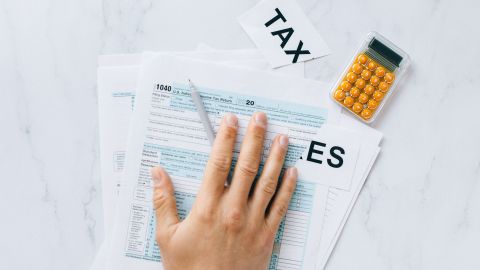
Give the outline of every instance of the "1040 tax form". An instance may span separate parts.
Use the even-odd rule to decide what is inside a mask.
[[[99,58],[100,67],[97,74],[98,78],[98,88],[100,143],[101,175],[102,181],[102,193],[104,213],[104,232],[107,239],[113,227],[117,197],[121,183],[126,152],[127,139],[130,126],[130,119],[133,113],[138,78],[143,58],[150,58],[160,54],[173,54],[195,59],[199,59],[219,63],[265,70],[269,66],[266,60],[259,59],[260,54],[257,50],[220,51],[216,50],[168,53],[150,53],[130,55],[106,55]],[[303,77],[304,69],[302,64],[274,70],[276,72]]]
[[[234,112],[240,119],[240,132],[236,149],[237,154],[247,119],[254,111],[264,111],[270,117],[264,154],[268,154],[271,139],[278,133],[286,133],[290,138],[290,145],[285,166],[293,165],[321,126],[327,122],[337,122],[341,111],[328,99],[328,89],[324,84],[314,81],[290,78],[276,74],[226,66],[172,56],[163,55],[154,57],[144,64],[139,79],[124,171],[124,185],[121,189],[108,269],[159,269],[161,258],[155,239],[155,223],[151,199],[152,191],[151,187],[150,168],[157,165],[163,165],[173,178],[179,214],[182,218],[189,212],[202,179],[203,169],[209,155],[210,148],[201,123],[190,97],[190,92],[186,84],[188,78],[195,82],[202,96],[211,121],[216,129],[223,113]],[[307,179],[300,179],[284,220],[277,234],[270,269],[314,269],[318,243],[320,238],[326,191]]]
[[[117,198],[122,185],[121,181],[123,172],[127,140],[130,127],[130,120],[134,110],[134,103],[137,87],[138,75],[141,69],[143,58],[149,58],[143,54],[151,55],[167,54],[163,52],[126,55],[103,55],[99,57],[99,66],[97,74],[98,86],[98,97],[100,152],[103,206],[104,212],[104,226],[105,238],[91,268],[93,270],[105,270],[107,261],[111,232],[113,231]],[[263,59],[259,51],[255,49],[229,50],[216,50],[209,48],[202,51],[178,52],[173,54],[190,58],[225,64],[231,66],[238,66],[261,70],[270,70],[268,62]],[[304,64],[299,64],[273,70],[275,72],[303,78],[304,74]]]

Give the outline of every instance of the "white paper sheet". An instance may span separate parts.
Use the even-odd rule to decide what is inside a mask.
[[[352,184],[356,186],[349,191],[332,188],[328,188],[328,192],[325,212],[324,223],[322,229],[322,239],[320,243],[320,247],[318,253],[318,260],[316,269],[324,269],[337,242],[356,201],[368,175],[380,151],[380,147],[372,147],[368,151],[364,151],[365,155],[370,155],[371,159],[367,163],[364,174],[358,178],[359,180]]]
[[[150,184],[149,167],[164,161],[170,151],[174,151],[182,157],[184,149],[194,150],[199,163],[206,162],[209,150],[208,142],[202,131],[201,124],[188,96],[189,91],[185,84],[187,76],[193,80],[202,94],[208,111],[219,110],[220,115],[212,114],[212,122],[217,124],[224,110],[236,110],[241,120],[239,125],[244,127],[251,111],[238,103],[249,100],[266,110],[278,106],[286,111],[278,116],[289,115],[290,125],[275,119],[275,113],[270,113],[269,139],[277,132],[288,132],[293,145],[297,144],[298,148],[291,151],[301,153],[299,146],[308,141],[308,137],[313,136],[319,124],[325,123],[327,110],[329,120],[338,119],[338,107],[333,104],[328,97],[328,87],[318,82],[288,78],[270,73],[234,68],[166,56],[160,56],[145,65],[141,77],[136,100],[136,105],[125,171],[125,186],[121,193],[113,243],[110,269],[128,269],[132,267],[139,269],[159,269],[160,264],[153,262],[159,259],[158,252],[155,248],[154,231],[151,224],[152,212],[150,198]],[[324,196],[315,196],[319,192],[318,188],[305,182],[297,189],[305,189],[296,196],[310,196],[309,201],[301,197],[293,200],[287,217],[294,215],[303,215],[310,220],[308,234],[303,237],[305,254],[310,254],[308,249],[320,239],[312,239],[319,232],[311,233],[314,227],[317,231],[321,226],[321,221],[312,212],[313,207],[324,204],[316,199]],[[176,161],[171,160],[163,164],[172,175],[177,192],[177,199],[188,205],[182,206],[187,208],[192,199],[186,199],[198,189],[202,167],[189,169],[189,175],[185,175],[178,167],[172,168]],[[181,116],[182,122],[178,126],[189,125],[188,137],[183,137],[182,132],[173,126],[176,120],[169,118],[169,106],[176,107],[175,117]],[[300,258],[298,269],[313,269],[315,257]],[[294,248],[284,241],[274,262],[278,265],[282,263],[283,249]],[[289,110],[299,110],[306,114],[311,114],[308,129],[297,121],[307,121],[306,117]],[[148,121],[148,115],[162,118],[162,128],[151,125],[156,121]],[[232,97],[232,103],[226,107],[215,101],[215,96],[227,102]],[[166,86],[171,86],[173,97],[161,92]],[[280,100],[296,100],[297,105],[286,103]],[[248,110],[242,113],[238,110],[239,106]],[[171,149],[170,145],[177,145],[179,149]],[[181,141],[189,138],[194,138],[191,142]],[[288,224],[283,228],[288,233]],[[151,99],[152,95],[159,98]],[[157,85],[157,89],[151,87]],[[129,218],[133,216],[135,220]]]
[[[238,18],[241,25],[252,40],[270,62],[272,67],[277,67],[297,63],[330,54],[330,50],[322,37],[316,30],[296,1],[292,0],[263,0],[250,10]]]
[[[227,50],[230,51],[248,55],[253,54],[263,60],[254,60],[257,62],[252,63],[259,69],[263,70],[267,70],[271,68],[271,64],[267,60],[259,49],[240,49],[236,50]],[[305,71],[305,62],[301,62],[294,65],[288,65],[276,68],[273,68],[273,70],[279,72],[290,75],[300,77],[304,77]],[[202,51],[218,51],[218,50],[204,43],[200,43],[197,47],[197,50]]]
[[[316,269],[324,269],[353,207],[373,165],[380,151],[379,145],[383,136],[382,133],[361,123],[349,115],[342,114],[340,125],[347,126],[360,134],[360,140],[365,143],[361,147],[358,160],[352,182],[352,186],[349,191],[333,188],[326,187],[328,190],[324,221],[322,228],[322,236],[319,247],[318,259]]]
[[[325,125],[319,131],[318,135],[310,144],[303,154],[301,159],[297,163],[297,167],[299,171],[299,175],[303,175],[319,184],[335,188],[346,190],[350,190],[352,180],[359,156],[359,151],[361,146],[361,142],[357,133],[339,126]]]
[[[115,206],[121,182],[125,157],[126,144],[131,116],[133,113],[133,109],[139,68],[134,66],[127,66],[123,67],[113,67],[99,68],[97,73],[98,85],[98,100],[100,151],[101,177],[102,183],[102,196],[104,219],[104,228],[106,239],[113,227]]]
[[[336,188],[329,189],[325,188],[316,190],[318,197],[322,197],[329,198],[327,213],[323,216],[325,202],[316,203],[314,212],[325,218],[323,229],[312,232],[317,235],[311,239],[319,238],[321,233],[321,241],[316,243],[320,251],[317,264],[317,269],[323,269],[332,251],[357,197],[368,174],[369,168],[359,183],[352,183],[352,190],[348,193],[338,193]],[[109,121],[106,126],[113,125],[122,126],[121,122],[129,117],[119,117],[119,115],[125,116],[125,112],[131,112],[133,97],[135,95],[130,96],[126,93],[129,87],[133,86],[133,94],[135,94],[136,87],[137,75],[139,69],[138,65],[141,63],[142,55],[131,56],[131,55],[120,55],[115,56],[110,56],[100,57],[100,64],[104,66],[112,66],[116,64],[137,65],[136,67],[124,67],[109,69],[112,73],[106,77],[99,76],[99,80],[110,76],[112,93],[118,93],[117,97],[113,98],[116,102],[120,109],[117,113],[109,112],[119,121]],[[381,133],[365,126],[347,115],[345,115],[340,119],[340,124],[354,129],[358,129],[368,133],[368,137],[378,145],[382,137]],[[233,61],[225,60],[229,57],[221,58],[223,64],[232,64],[269,69],[265,60],[243,59],[239,61],[231,60]],[[105,270],[108,250],[106,242],[100,249],[94,264],[91,270]],[[100,128],[101,132],[100,137],[101,141],[106,139],[108,143],[115,144],[115,138],[112,142],[110,140],[117,137],[116,133],[102,137],[102,121],[100,121]],[[113,156],[115,151],[111,151],[112,153],[107,161],[111,163],[110,169],[117,167],[121,164],[114,165]],[[119,137],[126,137],[128,126],[128,119],[123,127],[124,133]],[[99,99],[99,107],[112,109],[112,105],[101,104],[103,99]],[[111,188],[111,191],[107,194],[115,194],[115,188]],[[312,258],[317,257],[317,254],[310,254]],[[373,158],[369,166],[372,166],[375,158]],[[316,244],[310,241],[309,245]],[[106,144],[101,142],[101,147]],[[99,96],[101,90],[99,85]],[[102,177],[102,181],[107,177]],[[105,187],[103,193],[105,197]],[[124,145],[121,149],[125,149]]]
[[[134,54],[118,54],[104,55],[100,55],[98,58],[98,67],[109,67],[130,66],[137,66],[141,64],[142,62],[142,53],[138,53]]]

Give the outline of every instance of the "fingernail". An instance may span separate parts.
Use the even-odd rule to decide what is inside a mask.
[[[161,186],[161,182],[162,182],[160,178],[155,177],[151,178],[153,179],[153,187],[159,187]]]
[[[296,167],[290,167],[289,169],[288,167],[287,174],[287,178],[292,180],[296,179],[298,175],[298,171]]]
[[[235,115],[231,113],[228,113],[224,115],[225,119],[225,120],[228,126],[235,128],[239,127],[238,126],[238,119]]]
[[[152,174],[153,187],[160,187],[162,182],[162,180],[158,172],[157,173],[158,168],[154,168],[153,167],[151,175]]]
[[[289,140],[288,136],[284,135],[280,135],[279,139],[279,143],[282,147],[287,148],[288,148]]]
[[[255,120],[256,124],[261,126],[265,128],[267,127],[267,117],[265,113],[261,112],[255,114]]]

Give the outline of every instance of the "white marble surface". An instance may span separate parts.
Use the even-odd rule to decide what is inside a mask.
[[[192,50],[201,40],[219,48],[254,47],[236,21],[236,17],[257,2],[232,0],[177,1],[121,0],[0,0],[0,264],[0,269],[76,270],[88,268],[103,237],[98,156],[98,134],[95,66],[97,55],[103,53],[137,52],[144,50]],[[333,56],[307,64],[307,77],[330,81],[334,80],[366,32],[376,30],[389,37],[410,54],[413,61],[411,72],[375,127],[384,132],[383,150],[353,211],[327,269],[480,269],[480,126],[478,105],[480,98],[480,35],[478,14],[480,2],[436,0],[428,1],[336,1],[298,0],[334,51]]]

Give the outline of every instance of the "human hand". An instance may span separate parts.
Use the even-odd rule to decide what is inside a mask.
[[[156,212],[156,238],[163,260],[164,267],[168,270],[213,269],[267,269],[272,251],[274,238],[280,224],[288,209],[288,205],[296,185],[297,173],[296,168],[289,168],[285,173],[280,186],[277,191],[277,185],[288,147],[288,138],[285,134],[276,136],[271,146],[269,156],[252,193],[251,188],[259,167],[267,123],[267,116],[263,113],[257,113],[252,116],[242,144],[240,154],[232,178],[231,184],[226,188],[225,183],[229,173],[238,126],[238,119],[232,114],[227,114],[222,121],[208,162],[205,169],[203,181],[191,211],[185,219],[180,222],[177,213],[173,184],[167,172],[162,168],[157,167],[152,170],[154,190],[153,201]]]

